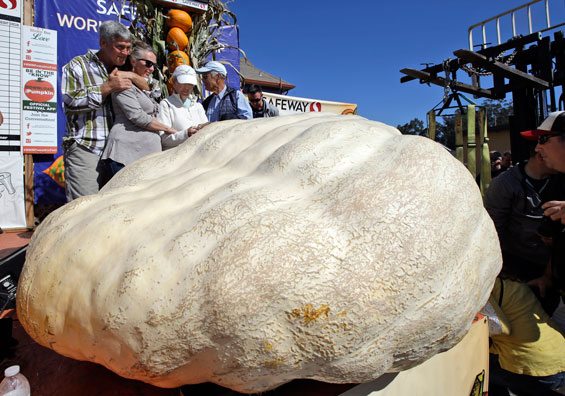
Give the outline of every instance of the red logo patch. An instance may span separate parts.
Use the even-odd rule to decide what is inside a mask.
[[[5,0],[0,0],[0,7],[6,9],[12,10],[16,8],[17,5],[17,1],[15,0],[9,0],[7,1],[11,4],[11,8],[10,6],[6,4]]]

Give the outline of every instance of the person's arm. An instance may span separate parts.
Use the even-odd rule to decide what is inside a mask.
[[[253,113],[250,105],[249,102],[240,91],[236,91],[237,105],[237,114],[239,119],[252,119],[253,117]]]
[[[166,133],[175,133],[175,130],[160,122],[147,113],[142,109],[134,90],[135,89],[128,89],[113,94],[113,104],[120,107],[127,119],[137,126],[148,131],[156,132],[163,131]]]
[[[162,140],[166,136],[177,134],[174,132],[180,133],[173,129],[172,127],[174,119],[174,114],[171,110],[171,106],[169,103],[168,99],[165,99],[159,103],[159,112],[156,118],[156,121],[166,128],[159,130]]]
[[[2,112],[0,110],[0,126],[2,125],[4,121]]]
[[[140,89],[144,91],[149,91],[150,87],[147,81],[141,76],[133,72],[125,71],[118,71],[118,74],[126,78],[130,79],[132,83]]]
[[[132,82],[130,78],[123,74],[118,69],[114,69],[109,76],[109,80],[103,84],[102,83],[101,90],[103,100],[107,96],[113,93],[119,92],[131,88]]]
[[[194,105],[196,110],[197,117],[198,129],[201,129],[207,125],[210,124],[203,106],[199,103],[195,103]]]
[[[162,131],[166,134],[176,134],[178,131],[163,124],[158,121],[154,118],[153,118],[150,124],[149,123],[146,127],[147,131],[158,132]]]
[[[109,80],[101,84],[97,84],[93,81],[89,81],[90,75],[83,73],[84,65],[79,61],[72,61],[63,68],[61,88],[66,112],[81,112],[100,109],[103,106],[104,100],[109,94],[131,87],[131,80],[117,75],[117,71],[112,72],[109,76]]]

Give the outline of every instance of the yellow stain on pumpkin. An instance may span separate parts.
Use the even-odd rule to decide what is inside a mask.
[[[294,318],[298,318],[302,317],[304,321],[304,325],[308,326],[309,325],[317,321],[320,317],[325,316],[326,321],[328,319],[328,315],[330,311],[329,305],[323,305],[319,308],[315,309],[312,305],[308,304],[302,308],[293,310],[290,315]]]
[[[284,364],[284,361],[281,359],[276,359],[274,360],[267,361],[263,364],[268,367],[276,367],[280,366]]]

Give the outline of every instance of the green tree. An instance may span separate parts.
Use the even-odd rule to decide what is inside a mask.
[[[513,115],[513,106],[511,102],[507,100],[499,100],[485,99],[482,104],[487,110],[487,122],[489,127],[493,127],[503,125],[508,125],[508,117]]]
[[[418,118],[415,118],[405,124],[401,125],[397,125],[397,129],[403,134],[415,135],[424,136],[428,136],[428,129],[424,127],[424,122]]]
[[[455,147],[455,121],[454,117],[444,117],[445,125],[436,119],[436,141],[452,149]],[[423,121],[418,118],[415,118],[405,124],[396,126],[397,128],[403,134],[415,135],[429,137],[428,127],[426,127]]]

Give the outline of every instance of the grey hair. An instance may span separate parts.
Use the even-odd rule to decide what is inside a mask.
[[[210,76],[212,77],[216,77],[214,76],[220,75],[224,81],[225,79],[226,81],[226,76],[225,76],[219,72],[215,71],[210,71]]]
[[[128,29],[125,26],[118,22],[113,20],[109,20],[102,23],[99,28],[99,35],[105,42],[111,44],[115,39],[120,39],[131,42],[132,40],[132,36]]]
[[[150,52],[156,55],[154,48],[150,45],[144,42],[139,40],[134,40],[133,45],[132,51],[130,56],[134,59],[137,60],[141,59],[145,56],[142,55],[147,52]]]

